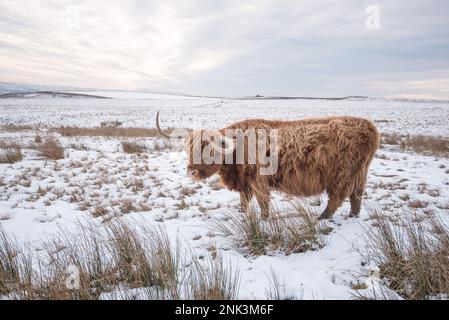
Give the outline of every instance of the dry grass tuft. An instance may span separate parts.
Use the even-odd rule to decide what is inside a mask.
[[[444,138],[440,137],[424,136],[421,135],[417,136],[403,136],[396,134],[382,134],[381,142],[382,144],[397,145],[404,149],[409,149],[419,153],[427,154],[444,156],[449,157],[449,139]]]
[[[325,227],[323,222],[318,220],[318,212],[304,201],[295,199],[290,201],[290,208],[283,210],[276,209],[271,211],[269,219],[264,220],[252,209],[248,212],[237,216],[233,215],[229,215],[225,221],[217,220],[213,220],[213,227],[224,236],[229,236],[234,239],[237,243],[246,247],[252,255],[261,255],[265,254],[269,251],[279,250],[287,254],[295,253],[322,248],[325,244],[324,236],[329,230]]]
[[[367,258],[375,263],[380,268],[380,276],[386,287],[406,299],[424,299],[447,298],[449,294],[449,228],[436,218],[426,218],[422,223],[416,222],[423,219],[408,219],[402,218],[393,223],[386,214],[375,210],[370,214],[376,228],[365,228],[368,251]],[[384,298],[392,298],[385,289]]]
[[[188,196],[192,195],[196,193],[196,190],[194,188],[186,186],[183,186],[180,190],[180,195],[184,196]]]
[[[97,206],[93,209],[92,214],[93,217],[99,217],[104,216],[109,214],[109,210],[105,207],[100,205],[101,206]],[[86,204],[84,203],[84,207],[83,207],[79,209],[86,208],[87,210],[87,206],[85,206]]]
[[[417,152],[425,153],[428,152],[434,154],[442,154],[449,155],[449,140],[447,139],[436,137],[420,136],[416,136],[406,140],[406,146],[412,149]]]
[[[194,300],[228,300],[235,299],[237,295],[240,281],[239,274],[229,266],[225,269],[222,259],[209,260],[203,265],[199,260],[195,259],[188,275],[189,283],[187,290],[186,296]]]
[[[0,295],[4,294],[8,294],[14,291],[30,287],[31,281],[31,271],[32,261],[30,257],[30,252],[19,246],[16,240],[9,238],[0,225]]]
[[[44,157],[45,158],[54,160],[63,159],[64,157],[64,150],[60,142],[57,138],[51,137],[47,137],[44,142],[39,145],[38,148],[40,155]]]
[[[112,258],[116,265],[119,281],[124,282],[133,287],[149,287],[156,286],[162,289],[168,289],[171,291],[176,286],[178,273],[177,258],[166,233],[161,229],[155,231],[151,230],[146,230],[145,238],[136,230],[129,226],[122,223],[113,222],[109,224],[107,228],[108,237],[112,240],[109,244],[109,248]],[[172,294],[177,295],[176,289]]]
[[[10,142],[0,141],[0,163],[10,163],[10,164],[21,161],[23,158],[21,147],[18,143],[12,142]]]
[[[35,137],[34,138],[34,142],[39,144],[40,143],[42,142],[42,139],[39,133],[36,133]]]
[[[398,134],[394,133],[390,134],[391,133],[383,133],[381,136],[381,144],[394,145],[400,145],[404,147],[405,146],[403,143],[404,137]]]
[[[32,130],[33,128],[32,126],[26,125],[14,125],[10,124],[12,125],[6,125],[0,126],[0,129],[8,132],[12,132],[25,131]]]
[[[413,200],[408,202],[408,207],[415,209],[419,209],[426,208],[428,205],[428,203],[420,200]]]
[[[144,209],[145,205],[143,204],[139,205],[135,204],[134,203],[131,199],[119,199],[121,200],[116,200],[111,202],[112,206],[116,207],[121,214],[127,214],[132,212],[145,211],[141,209]]]
[[[157,130],[153,128],[126,128],[107,126],[102,127],[85,128],[79,127],[62,127],[55,130],[63,136],[94,136],[117,137],[154,137],[158,136]]]
[[[143,153],[147,151],[147,147],[143,144],[138,143],[136,142],[132,142],[124,141],[120,144],[122,144],[123,150],[126,153],[134,154],[135,153]]]
[[[92,225],[80,225],[79,230],[74,231],[64,230],[50,240],[40,245],[41,251],[31,250],[31,246],[21,247],[0,228],[0,294],[7,294],[10,299],[77,299],[88,300],[101,298],[103,294],[110,298],[135,299],[235,299],[238,292],[239,275],[230,268],[225,269],[220,258],[199,260],[196,256],[181,258],[179,240],[172,244],[165,230],[161,228],[151,229],[147,227],[133,227],[123,222],[111,221],[99,227]],[[139,288],[141,293],[137,296],[132,294],[131,288]]]

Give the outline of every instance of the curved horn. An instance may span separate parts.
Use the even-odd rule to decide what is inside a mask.
[[[158,131],[159,134],[165,138],[170,139],[170,136],[162,132],[159,124],[159,110],[157,111],[156,120],[156,127]]]

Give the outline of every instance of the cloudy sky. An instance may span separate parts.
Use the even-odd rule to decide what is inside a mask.
[[[183,92],[194,94],[235,96],[260,94],[265,95],[337,96],[354,95],[439,98],[449,100],[449,0],[384,0],[374,1],[352,0],[343,1],[291,0],[224,1],[220,0],[162,1],[134,0],[83,1],[57,0],[0,0],[0,81],[113,89]],[[378,29],[375,12],[366,8],[375,4],[379,10]]]

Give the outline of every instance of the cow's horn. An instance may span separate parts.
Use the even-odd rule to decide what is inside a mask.
[[[159,134],[164,137],[168,139],[170,139],[170,136],[162,132],[159,124],[159,110],[157,111],[156,120],[156,127],[157,129]]]

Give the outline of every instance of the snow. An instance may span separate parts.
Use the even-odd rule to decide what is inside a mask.
[[[213,219],[221,219],[225,214],[240,215],[238,193],[216,187],[216,176],[199,183],[191,180],[185,175],[186,157],[183,151],[166,148],[150,151],[141,155],[131,155],[121,152],[121,139],[92,137],[61,138],[67,158],[53,162],[41,159],[36,150],[26,147],[34,144],[34,130],[11,132],[0,130],[0,139],[19,141],[24,147],[24,160],[13,164],[0,164],[0,225],[20,240],[36,243],[58,231],[61,226],[72,230],[80,220],[87,219],[100,225],[104,217],[94,218],[92,212],[96,206],[104,206],[112,217],[120,212],[121,200],[130,200],[136,208],[120,218],[137,224],[164,225],[171,239],[179,238],[200,254],[204,254],[209,246],[214,245],[229,264],[238,268],[241,275],[239,298],[266,298],[266,292],[270,285],[269,275],[274,271],[279,278],[288,297],[310,299],[351,299],[357,293],[350,287],[362,279],[370,289],[378,279],[363,264],[363,256],[359,253],[364,251],[363,229],[370,226],[368,211],[371,206],[381,207],[395,215],[406,211],[411,200],[421,200],[427,207],[417,210],[425,214],[432,212],[448,222],[449,194],[449,164],[447,159],[401,151],[388,146],[379,150],[370,168],[364,204],[360,218],[348,220],[349,205],[347,201],[338,210],[333,220],[327,223],[333,230],[326,238],[326,245],[318,250],[292,254],[271,253],[257,257],[251,255],[226,237],[216,234],[211,223]],[[449,136],[447,121],[449,117],[449,107],[446,103],[404,102],[384,100],[351,100],[337,101],[315,100],[238,100],[138,94],[134,97],[114,93],[111,100],[75,99],[0,99],[1,124],[10,124],[98,126],[101,121],[120,120],[128,127],[153,127],[155,112],[160,108],[163,127],[220,127],[237,120],[253,117],[278,118],[287,119],[335,114],[350,114],[383,121],[377,123],[380,129],[387,132]],[[151,146],[160,141],[155,138],[143,138],[138,141]],[[273,195],[273,202],[283,204],[287,197],[277,193]],[[182,194],[183,187],[194,191],[190,194]],[[326,203],[324,196],[318,211],[323,210]],[[82,208],[81,203],[88,201],[90,206]],[[82,192],[82,200],[75,199]],[[87,150],[74,147],[83,145]]]
[[[71,99],[38,97],[34,99],[0,99],[0,125],[9,124],[21,124],[59,126],[79,126],[92,127],[99,126],[101,121],[121,121],[124,127],[154,127],[157,110],[161,110],[161,125],[166,128],[217,128],[246,118],[291,119],[335,115],[353,115],[367,118],[375,121],[381,131],[390,133],[395,132],[414,135],[418,134],[449,137],[448,123],[449,117],[449,102],[417,102],[380,99],[313,100],[307,99],[245,99],[199,98],[170,95],[103,91],[105,92],[76,92],[117,98],[115,99]]]

